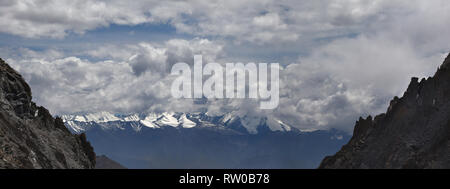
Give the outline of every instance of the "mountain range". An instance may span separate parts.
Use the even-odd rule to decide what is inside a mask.
[[[61,116],[67,127],[74,133],[84,132],[98,154],[104,154],[128,168],[313,168],[317,167],[324,156],[335,153],[350,137],[347,133],[336,130],[324,131],[302,131],[286,124],[279,120],[262,116],[253,117],[232,112],[218,116],[213,116],[206,113],[179,113],[173,112],[138,114],[114,114],[106,112]]]
[[[61,116],[54,118],[46,108],[36,105],[32,100],[31,89],[20,75],[0,58],[0,168],[95,168],[98,162],[97,168],[186,168],[316,168],[408,168],[450,168],[450,54],[432,77],[421,79],[413,78],[402,97],[394,97],[385,113],[373,117],[361,118],[357,121],[352,135],[334,129],[328,130],[300,130],[273,117],[253,116],[231,112],[221,115],[210,115],[204,112],[193,113],[171,112],[132,114],[115,114],[104,112]],[[107,155],[96,157],[96,153]]]
[[[94,113],[77,115],[62,115],[61,117],[71,131],[77,133],[85,132],[92,128],[92,126],[99,126],[105,129],[110,129],[117,128],[122,129],[126,125],[130,126],[137,131],[141,130],[143,127],[156,129],[164,127],[185,128],[202,128],[213,127],[222,129],[232,131],[250,134],[257,134],[259,130],[263,129],[273,131],[288,131],[299,130],[286,124],[279,120],[263,116],[254,116],[240,115],[234,112],[229,113],[218,116],[211,116],[206,113],[183,113],[165,112],[161,113],[133,114],[126,115],[120,114],[114,114],[107,112],[98,112]]]

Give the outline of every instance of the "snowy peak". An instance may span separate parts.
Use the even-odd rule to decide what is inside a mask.
[[[158,115],[153,113],[149,114],[143,119],[139,121],[142,125],[150,128],[159,128],[159,126],[154,123],[158,118]]]
[[[178,119],[180,120],[178,120],[182,127],[185,128],[192,128],[196,126],[196,123],[192,121],[187,118],[186,114],[182,114],[182,116]]]
[[[67,120],[81,122],[93,122],[102,123],[106,122],[117,121],[122,120],[114,115],[108,112],[97,112],[99,113],[94,113],[83,115],[65,115],[61,116],[63,120]]]
[[[134,114],[130,115],[122,119],[125,121],[131,122],[132,121],[139,121],[140,119],[139,115],[137,114]]]
[[[280,120],[274,119],[268,119],[267,122],[268,127],[272,130],[281,131],[291,131],[291,127],[288,125],[284,123]]]
[[[256,115],[252,116],[248,115],[241,116],[233,112],[234,113],[229,113],[224,115],[221,120],[221,122],[227,125],[237,125],[235,124],[242,125],[249,133],[256,134],[258,133],[258,129],[263,126],[267,127],[269,130],[274,131],[278,131],[287,132],[292,130],[290,126],[275,118],[271,116],[264,116]]]
[[[180,123],[179,122],[177,118],[175,118],[173,113],[163,113],[161,117],[160,117],[156,123],[159,125],[166,126],[178,127]]]
[[[100,113],[95,113],[86,115],[83,117],[85,117],[87,121],[100,122],[100,123],[105,122],[118,121],[121,119],[108,112],[98,112]]]

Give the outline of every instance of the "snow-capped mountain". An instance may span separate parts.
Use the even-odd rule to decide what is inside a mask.
[[[336,130],[324,131],[302,131],[286,124],[279,120],[272,117],[251,115],[232,112],[222,115],[210,115],[206,113],[181,113],[171,112],[121,115],[104,112],[97,113],[61,116],[66,126],[74,133],[84,132],[98,154],[104,154],[129,168],[264,168],[315,168],[324,156],[334,153],[351,137],[347,134]]]
[[[95,126],[99,126],[104,129],[124,129],[124,127],[131,126],[134,130],[138,132],[144,127],[156,129],[163,127],[185,128],[206,127],[216,127],[219,129],[229,129],[252,134],[257,134],[258,130],[265,129],[272,131],[290,131],[297,130],[279,120],[271,117],[249,116],[247,115],[241,116],[234,113],[230,113],[219,116],[210,116],[206,113],[178,113],[170,112],[141,114],[117,115],[107,112],[100,112],[81,115],[65,115],[61,116],[64,122],[72,132],[79,133],[84,132]]]

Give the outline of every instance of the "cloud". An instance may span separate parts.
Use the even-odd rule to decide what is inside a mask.
[[[1,27],[0,31],[31,38],[44,37],[61,38],[72,32],[81,34],[88,30],[107,26],[111,24],[134,25],[151,21],[149,17],[145,15],[148,12],[136,11],[136,4],[126,3],[119,1],[108,3],[101,1],[82,0],[72,1],[58,1],[36,0],[27,0],[23,1],[8,1],[8,3],[0,4],[0,19]]]
[[[170,87],[174,78],[167,74],[167,67],[177,61],[192,63],[193,54],[205,54],[204,62],[223,62],[220,57],[224,54],[221,43],[198,38],[191,40],[175,39],[159,44],[143,43],[120,46],[111,45],[90,51],[89,55],[103,60],[93,62],[75,57],[64,57],[63,53],[52,50],[40,53],[27,49],[21,49],[22,59],[12,58],[6,60],[23,75],[30,84],[37,102],[49,108],[52,112],[60,114],[66,113],[108,111],[121,113],[155,111],[197,111],[202,108],[208,110],[208,113],[218,115],[229,112],[252,116],[266,116],[281,120],[288,124],[304,130],[336,128],[350,132],[354,121],[358,116],[384,111],[390,98],[395,95],[401,95],[408,83],[411,76],[427,76],[433,73],[441,61],[444,54],[438,54],[428,57],[416,53],[415,49],[403,44],[398,44],[382,38],[361,35],[355,38],[339,39],[318,48],[308,56],[300,58],[298,63],[288,65],[280,71],[280,104],[275,110],[259,110],[259,101],[244,99],[211,99],[202,104],[196,104],[190,99],[173,99],[170,93]],[[101,48],[108,48],[107,52]]]
[[[167,58],[166,54],[166,50],[161,48],[156,48],[149,44],[141,43],[139,46],[141,47],[140,52],[129,58],[130,62],[130,64],[134,73],[138,76],[142,75],[144,73],[148,70],[151,70],[157,73],[165,72],[166,70],[166,62]]]
[[[283,122],[300,125],[301,128],[319,128],[323,129],[336,128],[351,131],[354,121],[357,117],[377,114],[385,111],[389,100],[396,96],[401,96],[406,89],[411,77],[428,77],[434,73],[446,54],[438,53],[431,56],[425,56],[416,52],[413,48],[378,37],[369,37],[362,35],[356,38],[336,40],[315,50],[312,54],[299,60],[300,63],[287,66],[280,75],[282,76],[280,94],[280,107],[273,113],[279,117],[284,117]]]
[[[167,74],[168,65],[172,63],[168,60],[176,60],[183,61],[192,57],[196,53],[204,53],[207,59],[214,60],[221,52],[221,45],[205,39],[196,39],[190,40],[174,39],[161,44],[140,43],[121,46],[111,45],[90,51],[87,55],[96,58],[103,58],[95,62],[72,56],[65,57],[63,53],[52,50],[46,53],[42,53],[27,49],[21,49],[21,57],[12,56],[6,60],[22,74],[32,87],[35,100],[48,108],[54,113],[60,114],[64,113],[105,111],[120,112],[171,111],[192,111],[193,101],[189,99],[171,99],[170,86],[174,78]]]
[[[92,1],[88,0],[62,1],[1,1],[0,6],[0,32],[31,38],[63,38],[74,33],[78,35],[113,24],[133,26],[143,24],[167,24],[175,27],[178,33],[189,34],[185,39],[176,38],[157,43],[153,42],[89,45],[76,52],[66,52],[52,47],[42,50],[33,50],[29,48],[8,49],[3,47],[1,51],[9,61],[31,84],[36,101],[58,114],[67,113],[105,111],[119,112],[172,111],[192,111],[205,108],[212,114],[235,112],[252,116],[268,116],[305,130],[337,128],[349,131],[353,128],[355,120],[361,115],[374,114],[385,111],[388,102],[395,95],[402,95],[412,76],[424,77],[432,75],[450,48],[450,28],[447,23],[450,18],[450,5],[444,0],[422,1],[418,0],[404,1],[323,0],[311,1],[257,1],[245,0],[217,1],[134,1],[125,3],[121,1]],[[255,61],[252,53],[245,50],[261,51],[271,62],[288,49],[295,63],[281,62],[284,67],[280,72],[280,104],[276,110],[259,110],[259,101],[237,99],[209,100],[204,103],[195,103],[190,99],[172,99],[170,93],[170,85],[173,78],[167,74],[172,65],[178,62],[193,63],[193,54],[203,54],[204,62]],[[230,51],[239,52],[244,60],[230,56]]]
[[[272,1],[268,0],[258,1],[249,0],[213,1],[139,1],[125,2],[117,0],[102,1],[84,0],[66,1],[28,0],[26,1],[4,1],[0,6],[0,31],[20,36],[34,38],[43,37],[62,38],[72,33],[81,34],[98,28],[107,27],[112,24],[133,26],[146,23],[155,24],[166,23],[176,28],[178,32],[190,34],[197,36],[215,36],[227,38],[231,38],[236,41],[248,41],[263,44],[278,42],[285,42],[318,38],[328,36],[356,33],[366,30],[370,26],[379,24],[406,14],[423,11],[423,1],[396,1],[378,0],[374,1],[354,0],[341,0],[337,1],[329,0],[307,1]],[[441,9],[446,16],[445,1],[434,0],[426,2],[426,6],[430,9]]]
[[[192,65],[194,55],[199,54],[203,56],[205,62],[213,62],[225,56],[223,47],[224,43],[221,41],[213,41],[206,39],[198,38],[194,38],[190,40],[180,39],[175,38],[161,43],[153,43],[143,42],[136,44],[128,44],[114,45],[108,44],[90,49],[86,50],[84,53],[93,58],[100,59],[120,61],[125,61],[129,63],[134,73],[139,76],[148,70],[152,70],[154,72],[162,74],[167,74],[170,70],[173,64],[183,62]]]

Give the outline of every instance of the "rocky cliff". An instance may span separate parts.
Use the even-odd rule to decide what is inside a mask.
[[[86,139],[85,134],[75,135],[71,134],[60,118],[53,118],[47,109],[37,106],[32,100],[31,89],[21,76],[0,58],[0,168],[95,168],[95,154],[90,144]]]
[[[377,116],[373,118],[370,116],[365,119],[361,118],[356,123],[353,135],[349,143],[343,146],[340,151],[333,156],[326,157],[322,162],[319,168],[450,168],[450,54],[437,71],[433,77],[425,79],[412,78],[408,88],[401,98],[395,97],[391,102],[386,113]]]
[[[107,156],[103,155],[96,157],[96,164],[95,169],[128,169],[117,162],[108,158]]]

